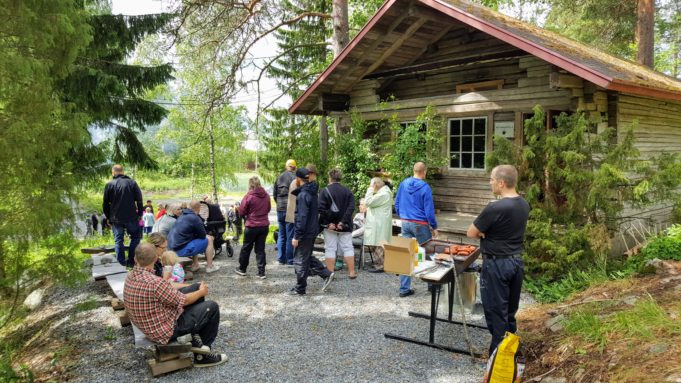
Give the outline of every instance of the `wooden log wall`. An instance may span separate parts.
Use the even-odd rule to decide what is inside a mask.
[[[681,102],[658,100],[639,96],[620,94],[617,98],[617,117],[620,134],[624,134],[630,127],[635,126],[634,134],[636,139],[636,145],[643,157],[658,156],[662,151],[681,152]]]
[[[566,72],[534,56],[524,56],[459,66],[431,71],[424,76],[405,76],[389,79],[362,80],[351,91],[351,107],[367,120],[382,119],[396,112],[402,121],[412,120],[428,106],[433,106],[438,114],[446,118],[469,116],[482,116],[488,119],[488,153],[492,150],[492,139],[495,121],[515,121],[516,142],[522,142],[522,114],[530,112],[535,105],[540,104],[547,110],[570,111],[585,110],[593,121],[607,127],[607,118],[615,106],[612,95],[605,90]],[[490,190],[488,174],[484,171],[474,170],[445,169],[442,179],[433,181],[433,191],[436,208],[446,211],[476,214],[494,197]],[[490,52],[508,49],[508,45],[479,33],[464,33],[460,30],[454,30],[446,35],[441,41],[436,52],[426,54],[423,59],[415,60],[415,64],[465,55],[478,50]],[[504,79],[503,89],[456,94],[456,85],[475,82]],[[380,134],[383,139],[391,136]],[[379,101],[386,101],[379,107]]]

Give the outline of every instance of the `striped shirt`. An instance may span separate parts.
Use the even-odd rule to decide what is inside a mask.
[[[126,278],[124,289],[124,302],[127,313],[131,322],[136,326],[153,342],[164,344],[168,342],[174,331],[178,317],[182,314],[185,301],[185,295],[177,290],[167,281],[136,265]]]

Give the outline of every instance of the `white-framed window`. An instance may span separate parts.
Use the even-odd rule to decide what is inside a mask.
[[[450,161],[450,169],[465,169],[484,170],[485,166],[487,133],[487,117],[467,117],[461,118],[448,119],[448,150]]]

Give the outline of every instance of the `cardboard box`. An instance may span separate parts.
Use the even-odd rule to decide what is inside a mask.
[[[417,249],[414,245],[416,241],[412,238],[407,238],[394,236],[388,244],[384,244],[384,271],[388,273],[411,276],[413,273],[415,256]]]

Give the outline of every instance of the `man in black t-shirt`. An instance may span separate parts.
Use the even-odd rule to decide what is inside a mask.
[[[524,272],[524,266],[521,256],[525,231],[530,208],[528,203],[518,194],[515,188],[518,176],[517,170],[512,165],[499,165],[492,170],[490,181],[492,192],[501,198],[490,202],[470,226],[466,235],[471,238],[479,238],[484,261],[481,276],[481,294],[487,326],[492,336],[489,352],[491,355],[503,338],[506,331],[513,333],[517,331],[515,315],[518,309]]]

